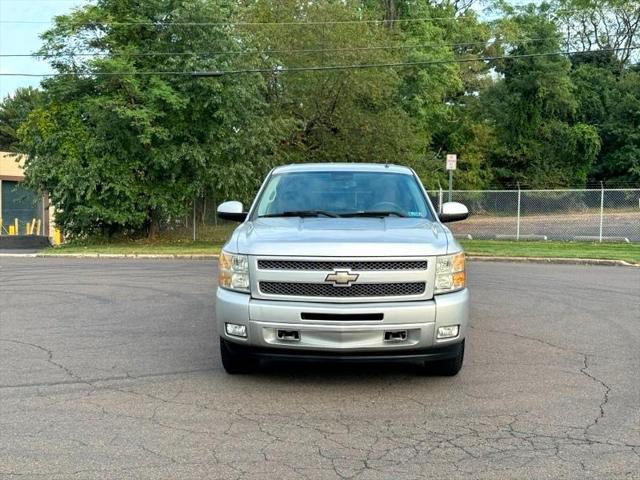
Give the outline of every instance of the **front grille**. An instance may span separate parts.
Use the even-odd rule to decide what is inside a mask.
[[[425,291],[425,282],[398,283],[360,283],[354,284],[349,287],[337,287],[331,284],[321,283],[307,283],[263,281],[259,283],[260,290],[263,294],[289,296],[312,297],[381,297],[422,295]]]
[[[264,260],[258,260],[258,268],[264,270],[292,270],[321,271],[331,271],[337,269],[348,269],[356,271],[373,271],[410,270],[427,270],[427,261],[360,261],[356,260],[352,261],[324,261],[282,260]]]

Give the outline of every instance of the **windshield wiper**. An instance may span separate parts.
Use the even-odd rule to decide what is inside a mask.
[[[317,217],[321,216],[335,218],[339,217],[336,213],[320,210],[300,210],[298,211],[287,211],[276,213],[267,214],[259,216],[259,218],[278,217]]]
[[[406,215],[400,212],[396,211],[359,211],[357,212],[351,212],[343,213],[339,216],[344,217],[384,217],[389,216],[406,217]]]

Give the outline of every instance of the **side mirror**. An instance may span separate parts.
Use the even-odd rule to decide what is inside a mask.
[[[469,212],[466,206],[460,203],[456,202],[446,202],[442,204],[441,212],[439,215],[440,221],[444,223],[449,222],[453,222],[463,220],[469,217]]]
[[[217,211],[219,218],[232,221],[243,222],[247,216],[247,212],[243,212],[243,206],[241,202],[237,201],[228,201],[224,202],[218,206]]]

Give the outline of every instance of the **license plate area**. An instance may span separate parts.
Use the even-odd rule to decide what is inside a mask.
[[[327,349],[332,350],[376,348],[380,349],[401,347],[405,348],[417,345],[421,342],[422,334],[422,328],[386,329],[382,328],[362,329],[335,329],[306,327],[294,328],[261,326],[262,339],[265,344],[287,346],[292,348]]]

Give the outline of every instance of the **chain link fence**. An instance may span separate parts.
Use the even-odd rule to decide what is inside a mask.
[[[218,203],[215,198],[207,197],[195,198],[188,207],[188,211],[185,215],[177,217],[164,218],[160,221],[159,230],[160,237],[167,237],[173,240],[196,241],[223,243],[229,236],[238,223],[220,219],[216,212]]]
[[[604,189],[528,190],[452,190],[451,200],[466,204],[472,214],[467,220],[449,225],[456,235],[478,239],[554,240],[591,241],[621,241],[640,242],[640,189]],[[448,200],[448,191],[429,191],[430,196],[436,208]]]
[[[467,220],[448,224],[457,236],[478,239],[595,241],[640,242],[640,188],[604,189],[529,190],[452,190],[452,200],[466,205],[471,214]],[[223,242],[238,224],[220,219],[216,215],[217,203],[214,198],[198,198],[190,205],[189,212],[182,217],[162,220],[160,233],[176,239]],[[438,210],[442,203],[447,201],[449,191],[428,191],[434,205]]]

